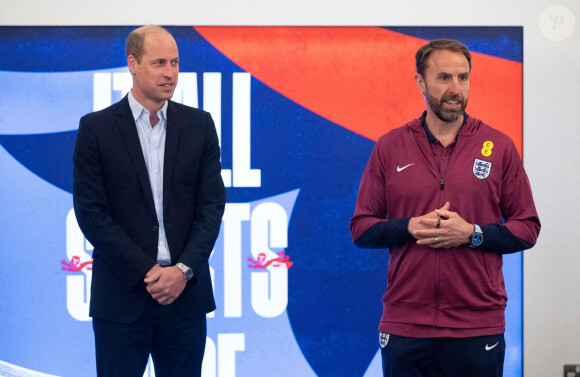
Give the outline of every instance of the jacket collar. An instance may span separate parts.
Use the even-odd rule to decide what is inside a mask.
[[[464,136],[470,135],[476,132],[483,124],[481,121],[468,115],[467,113],[464,113],[464,120],[456,139],[459,135]],[[413,120],[406,125],[416,133],[425,133],[429,141],[430,142],[435,141],[435,138],[426,126],[425,120],[426,114],[425,110],[420,117]]]
[[[179,143],[181,131],[184,126],[185,122],[183,118],[183,112],[179,105],[172,101],[168,101],[167,112],[167,124],[163,173],[163,200],[164,204],[163,209],[165,215],[168,206],[167,205],[171,189],[173,173],[173,169],[175,165],[176,157],[180,147]]]
[[[426,117],[427,113],[428,112],[424,111],[420,118],[422,127],[424,129],[428,139],[429,143],[435,142],[437,140],[436,138],[429,129],[426,123]],[[460,128],[459,132],[456,134],[455,138],[455,142],[457,142],[457,140],[461,131],[466,123],[469,117],[469,115],[468,114],[464,112],[464,117],[462,125]]]
[[[126,96],[118,103],[117,120],[118,128],[128,152],[130,158],[136,171],[139,182],[146,200],[149,205],[151,210],[155,213],[155,208],[152,191],[147,171],[143,153],[139,139],[135,121],[129,104],[128,97]]]

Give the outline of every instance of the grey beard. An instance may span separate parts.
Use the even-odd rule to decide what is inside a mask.
[[[447,122],[452,122],[458,120],[459,118],[464,112],[467,105],[467,99],[463,99],[460,97],[452,97],[442,98],[440,101],[431,96],[428,90],[425,93],[425,97],[427,100],[429,106],[435,115],[441,120]],[[460,101],[461,106],[460,110],[456,111],[452,110],[445,110],[443,107],[443,103],[447,100],[453,100]]]

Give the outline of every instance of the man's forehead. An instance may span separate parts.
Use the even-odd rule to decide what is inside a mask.
[[[144,46],[144,54],[151,54],[155,55],[162,54],[173,54],[178,58],[178,52],[177,45],[174,39],[170,34],[166,32],[161,31],[159,32],[153,32],[145,35]]]
[[[427,61],[426,69],[437,72],[443,72],[451,70],[455,71],[458,70],[462,70],[469,73],[469,63],[467,59],[463,53],[449,50],[435,50],[429,57]]]
[[[149,33],[144,36],[144,45],[157,45],[161,43],[171,43],[175,44],[175,41],[171,34],[161,31],[159,32],[153,32]]]

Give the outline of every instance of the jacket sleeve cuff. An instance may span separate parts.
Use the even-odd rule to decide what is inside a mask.
[[[405,217],[407,218],[389,219],[385,221],[381,221],[372,226],[354,241],[355,245],[360,248],[388,248],[399,245],[413,238],[408,231],[408,224],[411,217]]]
[[[535,245],[514,236],[506,226],[499,224],[492,224],[488,225],[479,225],[483,233],[483,242],[478,249],[490,252],[494,252],[500,254],[508,254],[528,249]]]

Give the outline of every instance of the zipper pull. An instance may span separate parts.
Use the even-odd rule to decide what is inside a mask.
[[[440,189],[443,190],[444,190],[444,180],[442,177],[440,184]]]

